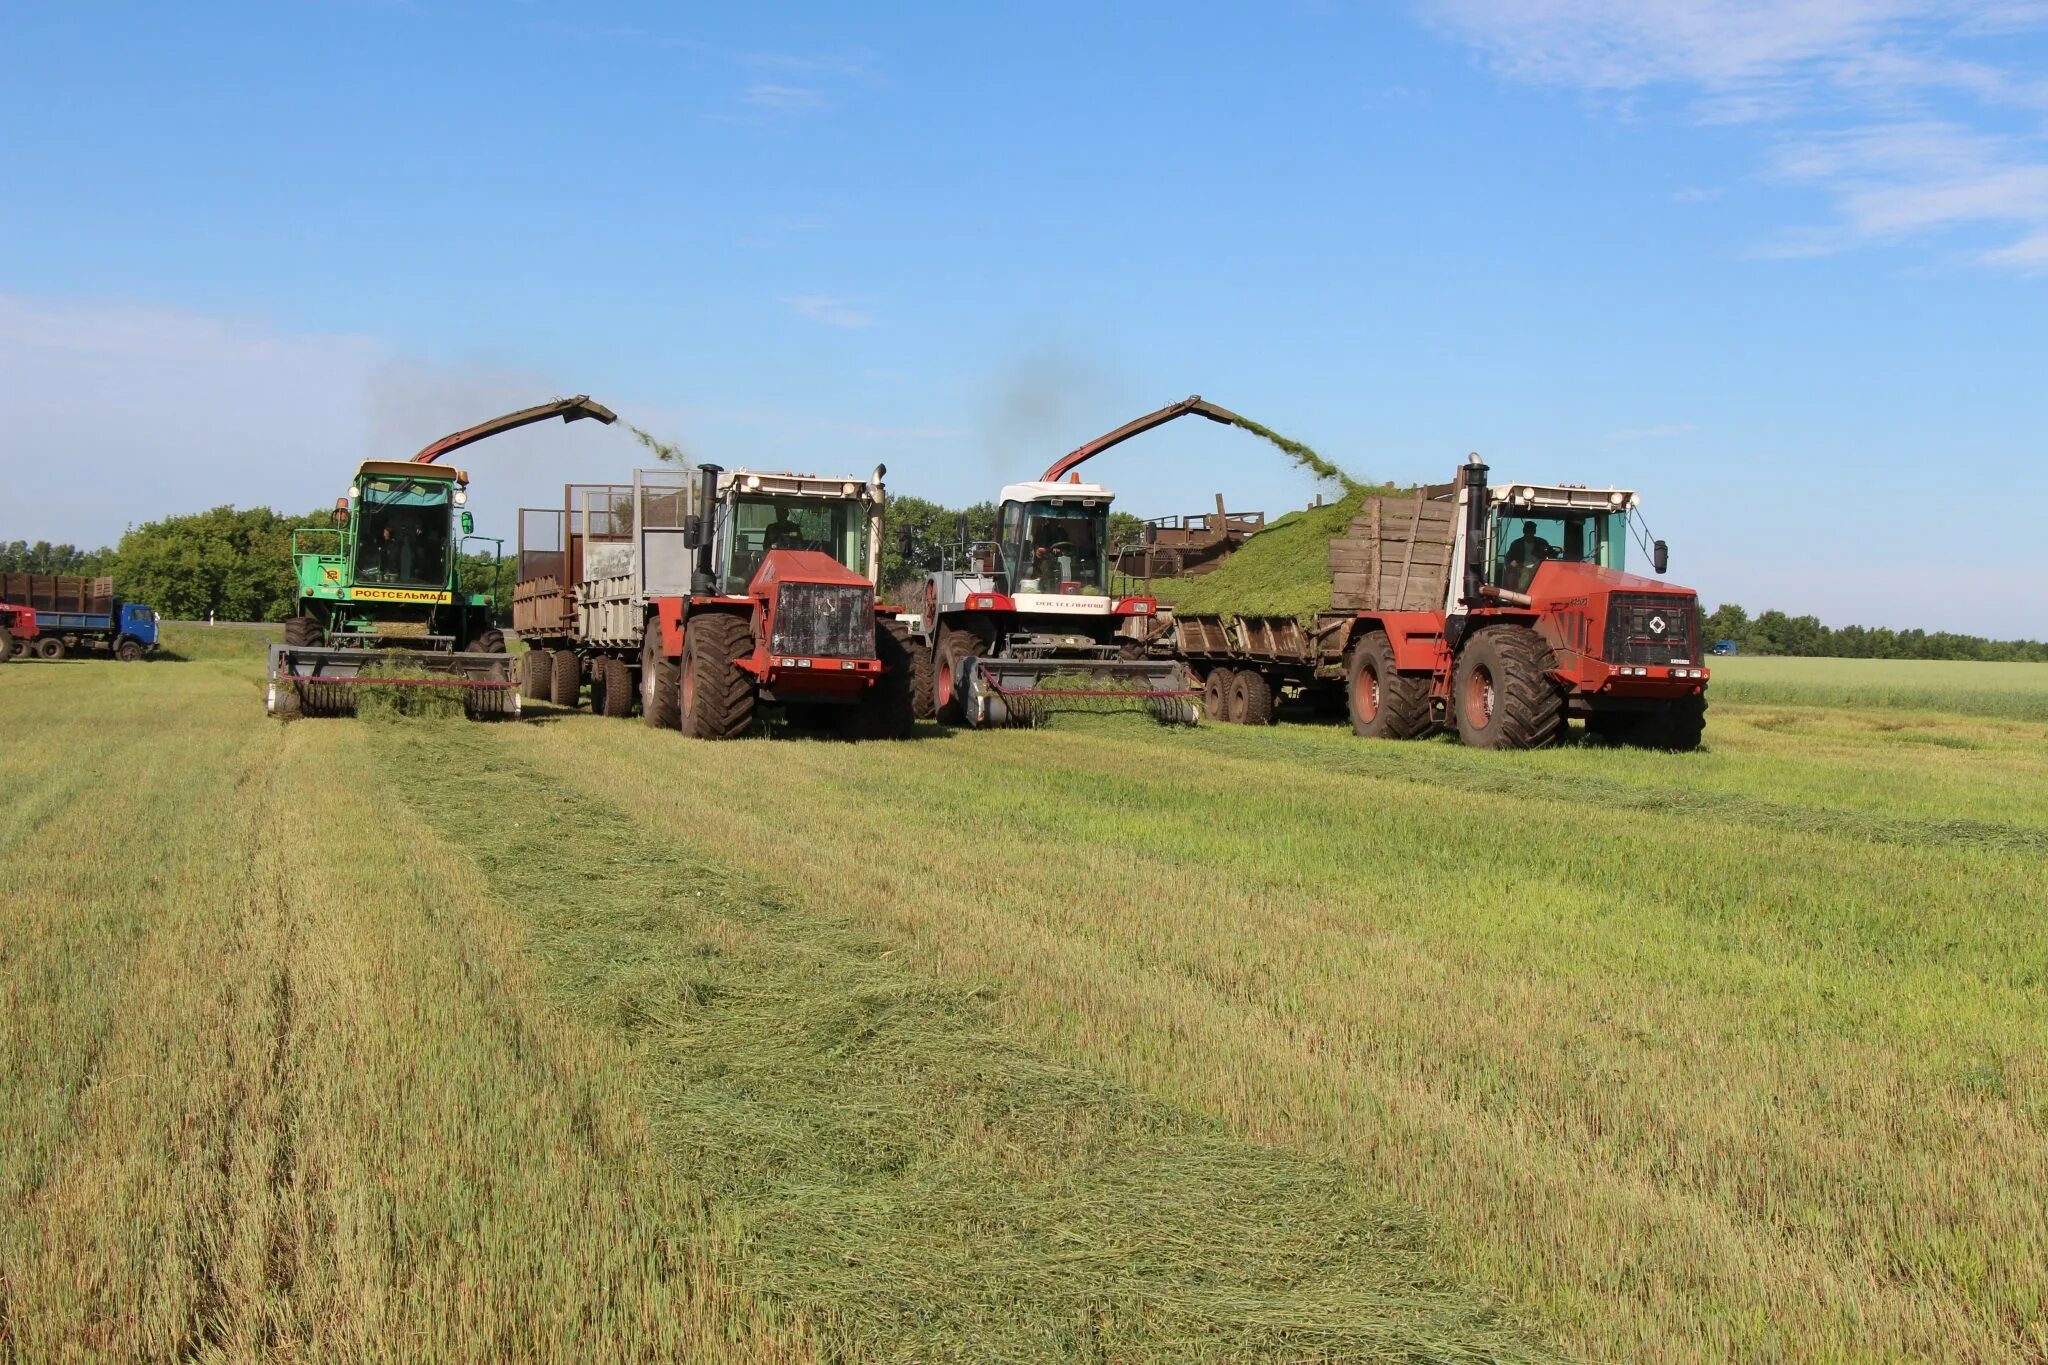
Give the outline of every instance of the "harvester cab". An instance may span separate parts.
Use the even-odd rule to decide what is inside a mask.
[[[519,714],[519,697],[494,606],[503,543],[474,536],[465,471],[436,463],[441,456],[493,435],[546,419],[615,421],[611,411],[581,395],[504,415],[441,438],[405,461],[365,460],[334,510],[331,526],[293,531],[291,546],[297,593],[295,612],[285,623],[282,643],[271,646],[266,709],[276,715],[349,714],[359,685],[461,689],[465,713],[476,719]]]

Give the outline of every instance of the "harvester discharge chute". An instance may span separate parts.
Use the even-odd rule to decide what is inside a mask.
[[[494,583],[503,545],[473,535],[464,471],[436,464],[440,456],[487,437],[550,418],[614,422],[613,412],[582,395],[510,413],[435,441],[407,461],[365,461],[335,508],[333,527],[295,530],[291,544],[298,591],[295,614],[285,622],[284,640],[269,649],[266,711],[279,716],[354,714],[363,688],[395,689],[398,695],[445,690],[461,696],[463,713],[477,719],[518,716],[521,704],[512,659],[494,619]],[[496,544],[488,579],[463,564],[470,543]]]

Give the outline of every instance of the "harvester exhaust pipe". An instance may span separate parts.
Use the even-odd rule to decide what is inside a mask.
[[[1468,606],[1484,601],[1486,545],[1486,533],[1489,516],[1487,475],[1488,467],[1474,451],[1462,470],[1466,497],[1465,554],[1463,600]]]
[[[714,570],[714,543],[716,536],[717,481],[723,467],[707,464],[698,467],[699,483],[694,530],[695,561],[692,588],[695,595],[709,595],[715,591]]]

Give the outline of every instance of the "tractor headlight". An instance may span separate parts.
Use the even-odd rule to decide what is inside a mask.
[[[359,487],[355,485],[350,485],[347,490],[347,497],[352,500],[357,499],[360,495]]]
[[[753,475],[749,474],[744,481],[745,488],[749,491],[757,491],[761,486],[761,481],[758,475]]]
[[[1618,491],[1609,494],[1609,500],[1610,506],[1618,509],[1622,507],[1626,499],[1624,494]]]
[[[466,490],[458,489],[453,493],[453,501],[456,506],[463,506],[466,502]]]

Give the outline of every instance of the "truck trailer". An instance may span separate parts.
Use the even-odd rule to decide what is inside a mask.
[[[159,644],[158,615],[149,607],[117,598],[111,577],[34,574],[11,572],[0,575],[0,601],[34,609],[38,631],[32,646],[37,657],[54,660],[72,653],[100,652],[127,663],[145,658]]]

